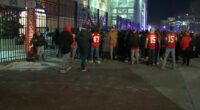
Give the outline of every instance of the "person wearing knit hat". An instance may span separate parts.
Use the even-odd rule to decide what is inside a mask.
[[[73,36],[71,32],[71,27],[70,25],[66,25],[60,35],[60,46],[61,52],[63,55],[62,70],[59,72],[64,73],[65,73],[71,69],[71,67],[69,63],[70,61],[71,43],[72,45],[73,41]]]

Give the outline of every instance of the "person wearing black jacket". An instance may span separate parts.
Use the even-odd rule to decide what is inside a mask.
[[[80,53],[81,65],[81,71],[85,72],[86,70],[86,60],[88,56],[90,49],[90,44],[92,40],[92,38],[90,34],[84,25],[82,28],[81,26],[81,29],[76,38],[77,43],[79,52]]]
[[[70,64],[69,66],[70,59],[71,45],[73,42],[73,37],[71,31],[71,27],[70,25],[66,25],[64,28],[64,32],[63,30],[60,35],[60,39],[59,43],[60,41],[60,46],[61,52],[63,56],[63,61],[61,73],[64,73],[70,70],[71,68]]]
[[[131,52],[131,63],[134,64],[134,63],[138,64],[139,62],[139,54],[140,40],[139,35],[135,29],[134,31],[130,31],[128,37],[128,44],[130,48]]]
[[[37,31],[38,32],[34,33],[33,38],[32,37],[31,42],[32,46],[33,44],[34,50],[37,54],[37,59],[38,57],[39,61],[44,61],[45,60],[44,56],[45,58],[44,53],[45,55],[44,51],[44,47],[45,43],[46,43],[44,38],[41,33]]]
[[[60,38],[59,37],[60,35],[59,30],[60,29],[56,28],[53,36],[52,41],[55,47],[56,55],[56,57],[60,57],[61,55],[59,44],[60,44],[60,39],[59,41]]]

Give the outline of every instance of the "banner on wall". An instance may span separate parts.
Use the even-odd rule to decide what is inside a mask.
[[[33,45],[30,44],[32,38],[34,33],[35,33],[35,10],[36,4],[35,0],[27,0],[26,5],[28,9],[27,10],[27,31],[26,42],[27,58],[28,59],[33,56],[34,52],[33,54]]]

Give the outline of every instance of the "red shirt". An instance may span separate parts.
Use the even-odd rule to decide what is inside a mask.
[[[100,34],[98,33],[92,33],[92,47],[95,47],[100,45]]]
[[[148,48],[153,49],[155,49],[156,45],[157,35],[155,33],[151,32],[147,35],[148,44]]]
[[[171,34],[169,33],[166,34],[167,48],[175,48],[176,44],[177,37],[176,33]]]
[[[189,36],[183,36],[181,40],[180,45],[181,49],[184,50],[188,48],[188,46],[189,48],[191,44],[190,44],[192,40],[193,39]]]
[[[75,41],[76,35],[75,34],[71,34],[73,35],[73,43],[70,45],[74,46],[78,46],[77,45],[76,39]]]

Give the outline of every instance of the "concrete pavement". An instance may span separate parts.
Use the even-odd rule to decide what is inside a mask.
[[[59,67],[61,60],[59,59],[49,59],[45,66],[38,63],[16,62],[3,67],[4,69],[0,71],[0,93],[3,97],[0,98],[0,109],[5,110],[26,110],[32,108],[32,110],[94,110],[92,109],[101,110],[200,110],[200,68],[200,59],[193,59],[190,67],[178,65],[177,69],[173,70],[167,69],[163,70],[158,67],[147,66],[143,64],[135,65],[131,65],[127,63],[115,61],[106,61],[99,65],[97,64],[88,64],[88,71],[84,73],[80,72],[78,61],[72,64],[73,68],[66,74],[59,73]]]

